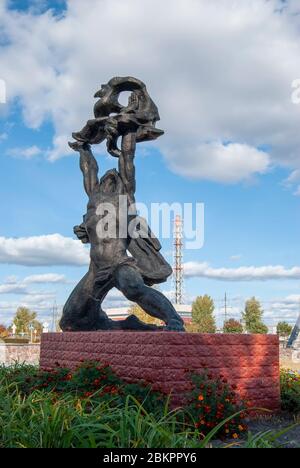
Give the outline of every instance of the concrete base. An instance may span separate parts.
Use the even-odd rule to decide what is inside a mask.
[[[279,358],[279,340],[277,336],[269,335],[211,335],[192,333],[162,332],[102,332],[80,332],[50,333],[42,335],[40,368],[54,368],[58,365],[73,368],[83,360],[97,360],[110,364],[116,373],[125,380],[132,382],[141,379],[151,381],[157,389],[167,392],[172,392],[174,404],[182,402],[190,384],[185,371],[189,370],[199,372],[206,368],[214,375],[222,375],[227,378],[229,383],[237,385],[237,393],[255,406],[276,410],[280,409]]]

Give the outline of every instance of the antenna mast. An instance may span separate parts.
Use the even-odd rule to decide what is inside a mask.
[[[183,267],[182,263],[183,231],[182,220],[180,216],[176,215],[174,223],[174,259],[173,274],[173,278],[175,289],[175,304],[182,304],[183,294]]]

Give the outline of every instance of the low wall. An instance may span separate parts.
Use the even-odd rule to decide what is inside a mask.
[[[300,348],[291,348],[293,349],[285,348],[281,348],[280,351],[280,361],[281,367],[294,370],[296,371],[300,371]]]
[[[269,335],[209,335],[193,333],[159,332],[119,332],[83,332],[49,333],[42,336],[40,367],[45,368],[54,368],[58,365],[73,368],[83,360],[99,360],[110,365],[119,376],[131,382],[143,379],[153,382],[156,388],[168,392],[172,392],[174,403],[180,403],[189,388],[190,384],[187,378],[186,369],[201,372],[206,367],[214,375],[224,375],[231,384],[236,384],[238,388],[237,392],[241,397],[246,399],[256,406],[277,410],[280,406],[279,363],[279,341],[277,336]]]
[[[10,365],[16,362],[32,364],[38,364],[40,355],[40,344],[7,344],[3,342],[0,342],[0,364]]]

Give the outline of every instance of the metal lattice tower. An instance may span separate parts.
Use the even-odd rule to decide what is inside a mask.
[[[177,215],[174,222],[174,258],[173,273],[173,277],[175,292],[175,304],[182,304],[183,294],[183,267],[182,263],[183,231],[182,221],[181,216]]]

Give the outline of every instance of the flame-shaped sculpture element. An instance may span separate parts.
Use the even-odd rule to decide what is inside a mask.
[[[121,156],[117,144],[118,138],[128,131],[132,131],[136,132],[136,141],[140,142],[153,140],[165,133],[154,126],[160,118],[157,107],[148,94],[145,84],[141,81],[132,77],[114,77],[106,84],[102,85],[101,89],[94,96],[100,98],[94,106],[94,112],[95,118],[88,121],[84,128],[79,132],[73,133],[73,136],[77,141],[92,144],[97,144],[107,140],[107,149],[110,154],[117,157]],[[127,106],[122,106],[118,101],[120,93],[127,91],[132,92]]]

